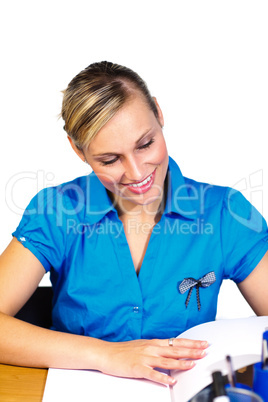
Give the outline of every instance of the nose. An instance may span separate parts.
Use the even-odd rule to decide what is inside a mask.
[[[140,158],[133,156],[129,156],[131,157],[126,158],[124,162],[125,175],[126,179],[130,181],[130,182],[134,181],[138,181],[142,179],[143,178],[143,174],[142,161],[138,159]]]

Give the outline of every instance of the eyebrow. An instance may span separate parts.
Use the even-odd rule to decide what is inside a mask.
[[[119,155],[118,153],[114,152],[108,152],[99,154],[94,154],[91,156],[96,157],[101,157],[110,156]],[[136,145],[145,137],[152,131],[152,128],[151,128],[148,130],[143,134],[141,136],[139,139],[135,141],[135,145]]]

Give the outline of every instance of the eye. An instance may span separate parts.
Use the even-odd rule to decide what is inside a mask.
[[[154,143],[154,139],[152,139],[145,144],[138,147],[138,149],[142,149],[149,148],[151,144],[152,145]]]
[[[115,157],[114,159],[106,161],[101,161],[101,164],[104,166],[111,165],[116,162],[119,158],[120,157]]]

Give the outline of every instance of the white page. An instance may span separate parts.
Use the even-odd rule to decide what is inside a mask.
[[[172,391],[173,397],[173,401],[179,402],[183,402],[187,401],[212,382],[211,373],[216,370],[221,370],[224,375],[227,374],[226,355],[231,355],[233,364],[235,370],[254,363],[261,360],[261,349],[262,333],[268,325],[268,317],[254,317],[249,318],[225,320],[220,320],[203,324],[192,328],[180,335],[179,338],[183,338],[207,340],[210,345],[207,350],[207,357],[196,361],[196,365],[192,370],[181,372],[176,372],[172,371],[172,375],[178,380]]]
[[[61,401],[68,402],[82,402],[86,401],[103,402],[146,402],[150,401],[159,402],[170,402],[170,390],[168,386],[158,384],[145,380],[131,379],[109,376],[96,371],[86,370],[71,370],[49,369],[43,398],[43,402],[57,402]]]
[[[128,379],[105,375],[99,372],[88,370],[71,370],[49,369],[44,395],[43,402],[73,401],[116,402],[147,402],[151,400],[155,402],[178,402],[186,402],[207,385],[211,383],[211,372],[218,369],[227,374],[225,358],[228,354],[232,356],[235,370],[236,369],[252,364],[260,360],[261,356],[261,345],[262,333],[268,325],[268,317],[251,317],[243,319],[220,320],[203,324],[190,329],[179,336],[184,338],[206,340],[210,343],[206,358],[196,361],[196,365],[193,369],[183,372],[171,372],[177,380],[177,384],[171,391],[171,397],[169,387],[144,380]]]

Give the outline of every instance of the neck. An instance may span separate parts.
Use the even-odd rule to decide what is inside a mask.
[[[111,197],[118,212],[119,219],[129,218],[131,217],[138,221],[148,222],[149,221],[158,221],[163,213],[165,207],[166,195],[166,183],[164,189],[160,197],[151,203],[147,204],[138,204],[133,202],[129,200],[118,196],[114,194],[110,193],[110,197]]]

